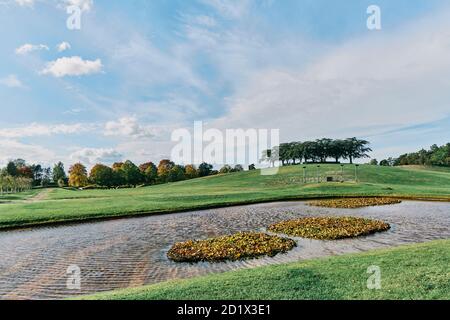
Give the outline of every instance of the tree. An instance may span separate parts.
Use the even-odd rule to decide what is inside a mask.
[[[41,185],[42,187],[46,187],[51,183],[52,179],[52,171],[50,167],[46,167],[48,168],[43,168],[42,178],[41,181]]]
[[[119,171],[122,167],[124,163],[122,162],[117,162],[112,165],[112,169],[115,171]]]
[[[175,182],[185,180],[185,169],[184,167],[179,165],[175,165],[174,167],[170,169],[168,177],[168,182]]]
[[[365,158],[369,157],[368,152],[372,151],[372,149],[368,147],[369,142],[365,140],[359,140],[356,138],[349,138],[345,140],[345,156],[350,160],[350,164],[353,164],[353,159]]]
[[[187,165],[185,168],[185,177],[188,179],[193,179],[198,177],[198,172],[197,168],[193,165]]]
[[[378,163],[377,159],[372,159],[369,164],[372,165],[377,166],[378,164]]]
[[[81,163],[77,163],[73,165],[72,165],[69,170],[69,186],[78,188],[86,186],[88,184],[88,180],[86,167],[82,164]]]
[[[128,160],[122,165],[120,172],[121,170],[122,174],[122,175],[126,184],[135,186],[142,182],[143,180],[143,176],[141,172],[137,166],[132,162]]]
[[[232,172],[240,172],[244,171],[244,169],[242,165],[239,164],[235,166],[232,170]]]
[[[152,162],[148,162],[140,165],[139,168],[144,177],[145,182],[151,184],[155,183],[157,179],[158,174],[157,173],[157,169],[156,165]]]
[[[344,159],[346,158],[345,151],[345,145],[346,147],[345,141],[341,140],[337,139],[339,140],[333,140],[330,145],[328,151],[328,155],[333,158],[334,158],[336,163],[339,163],[339,159],[343,158]]]
[[[32,169],[28,166],[22,166],[17,169],[17,175],[21,177],[30,178],[28,179],[33,179],[33,173]]]
[[[257,170],[256,169],[256,168],[255,164],[252,164],[248,166],[248,170],[251,171]]]
[[[200,177],[203,177],[211,175],[211,174],[213,167],[212,165],[204,162],[205,163],[200,164],[198,169],[198,173]]]
[[[233,168],[229,165],[224,165],[219,171],[220,174],[226,174],[232,172]]]
[[[18,172],[17,174],[17,168],[14,162],[10,161],[11,162],[8,162],[6,169],[8,175],[12,177],[13,177],[17,176]]]
[[[53,171],[53,180],[55,183],[59,183],[57,182],[62,179],[62,180],[66,181],[67,179],[66,172],[65,174],[64,166],[62,162],[59,162],[54,166]]]
[[[379,165],[382,166],[390,166],[389,161],[385,159],[384,159],[380,161]]]
[[[123,171],[121,170],[124,164],[123,162],[117,162],[112,165],[113,175],[113,180],[112,185],[115,186],[121,186],[125,184],[125,180],[123,175]]]
[[[113,171],[110,167],[100,164],[96,164],[91,170],[89,176],[89,180],[93,183],[100,186],[105,186],[109,187],[112,186],[114,182]]]
[[[277,146],[272,149],[264,150],[262,153],[262,155],[260,161],[269,163],[271,167],[274,167],[276,161],[279,161],[279,147]]]
[[[175,163],[167,159],[163,159],[165,160],[161,160],[158,166],[157,175],[158,173],[158,180],[161,182],[167,182],[170,171],[175,165]]]
[[[32,165],[31,167],[33,174],[34,185],[40,185],[41,183],[42,178],[43,170],[42,166],[38,164],[39,165]]]

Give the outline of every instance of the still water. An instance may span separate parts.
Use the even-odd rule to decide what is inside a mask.
[[[357,209],[336,209],[309,207],[303,202],[272,203],[188,212],[184,213],[115,220],[13,231],[0,232],[0,299],[55,299],[115,289],[155,283],[177,278],[186,278],[238,269],[362,251],[425,241],[450,238],[450,203],[405,201],[401,204]],[[166,253],[173,243],[190,239],[202,239],[242,231],[258,231],[272,223],[294,218],[326,215],[349,215],[380,219],[390,223],[392,227],[390,231],[362,238],[336,241],[324,241],[297,239],[298,247],[286,254],[238,262],[216,263],[182,264],[171,262],[166,257]],[[67,267],[77,265],[81,270],[81,290],[67,290]]]

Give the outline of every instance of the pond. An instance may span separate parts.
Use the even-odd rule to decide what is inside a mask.
[[[311,207],[302,202],[270,203],[155,216],[122,219],[88,223],[0,232],[0,299],[55,299],[121,288],[145,285],[178,278],[186,278],[239,269],[363,251],[425,241],[450,238],[450,203],[405,201],[401,204],[357,209],[336,209]],[[384,220],[392,225],[392,230],[363,238],[334,241],[323,241],[298,239],[298,247],[288,253],[275,256],[243,261],[220,263],[179,264],[167,259],[166,254],[173,243],[190,239],[202,239],[242,231],[260,231],[270,224],[288,219],[325,215],[351,215]],[[81,290],[71,290],[67,288],[67,267],[77,265],[81,270]]]

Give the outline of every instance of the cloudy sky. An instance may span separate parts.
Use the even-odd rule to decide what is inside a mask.
[[[371,140],[375,157],[379,159],[449,141],[450,119],[450,5],[444,0],[189,0],[0,0],[0,166],[13,157],[48,164],[61,160],[68,164],[81,161],[88,165],[130,159],[138,163],[169,156],[172,145],[170,138],[172,130],[183,127],[192,128],[194,121],[203,121],[213,128],[279,128],[282,141],[314,139],[323,137],[342,138],[354,136]],[[377,4],[382,12],[382,31],[369,31],[366,26],[367,6]],[[66,7],[77,4],[81,10],[81,30],[68,30]]]

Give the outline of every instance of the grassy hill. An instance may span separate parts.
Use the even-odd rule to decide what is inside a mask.
[[[186,280],[172,281],[140,288],[128,289],[91,296],[85,299],[132,300],[225,300],[229,299],[233,300],[308,299],[418,299],[450,299],[450,275],[448,268],[450,261],[450,241],[446,240],[385,250],[374,251],[366,253],[327,258],[231,272]],[[381,290],[371,290],[367,289],[367,281],[370,275],[366,271],[372,264],[381,268]]]
[[[41,197],[36,201],[28,200],[3,203],[0,196],[0,229],[68,221],[81,221],[91,219],[159,213],[166,213],[186,210],[271,201],[343,196],[385,196],[428,199],[450,200],[450,168],[404,167],[381,167],[364,165],[358,169],[359,182],[302,184],[303,166],[282,167],[277,175],[264,176],[258,171],[246,172],[208,177],[175,183],[135,189],[73,191],[53,188],[45,197]],[[338,165],[322,165],[321,172],[339,172],[342,168]],[[354,166],[347,165],[344,174],[353,176]],[[313,177],[317,168],[311,164],[306,171]]]

